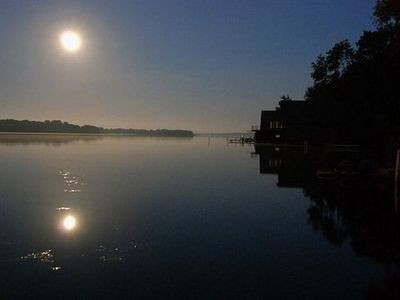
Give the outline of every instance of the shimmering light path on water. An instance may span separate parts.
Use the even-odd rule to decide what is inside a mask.
[[[397,268],[392,262],[385,264],[370,256],[361,243],[357,243],[354,236],[345,236],[340,244],[331,239],[327,227],[321,220],[332,220],[333,212],[328,210],[319,214],[320,202],[312,202],[309,193],[302,188],[277,187],[278,177],[274,174],[260,174],[260,157],[253,154],[254,146],[227,145],[224,139],[212,138],[209,146],[207,138],[182,139],[73,137],[61,138],[27,136],[16,139],[0,139],[0,298],[53,297],[133,298],[267,298],[271,299],[294,298],[339,298],[362,299],[376,287],[385,287],[388,267]]]

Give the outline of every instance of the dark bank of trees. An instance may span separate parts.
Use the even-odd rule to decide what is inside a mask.
[[[159,129],[155,130],[135,129],[124,129],[120,128],[116,129],[109,129],[88,125],[79,126],[58,120],[39,122],[41,121],[36,121],[5,119],[7,120],[0,120],[0,132],[15,132],[38,133],[69,133],[92,134],[120,134],[140,136],[181,137],[191,137],[194,135],[192,131],[186,130],[175,130]]]
[[[306,90],[305,99],[314,104],[316,114],[316,122],[319,128],[336,126],[338,135],[344,139],[365,142],[372,141],[376,142],[388,135],[399,135],[400,127],[400,0],[378,0],[374,8],[375,30],[364,32],[354,46],[346,40],[338,42],[328,51],[324,54],[319,56],[312,65],[312,71],[311,75],[314,81],[312,86]]]

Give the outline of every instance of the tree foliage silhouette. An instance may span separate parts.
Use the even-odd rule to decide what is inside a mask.
[[[354,139],[369,140],[373,137],[379,137],[384,132],[400,131],[400,86],[399,82],[400,74],[400,1],[378,0],[375,5],[373,15],[375,19],[376,26],[375,30],[363,32],[356,44],[352,46],[349,41],[345,40],[336,43],[331,49],[317,57],[316,61],[312,63],[312,69],[311,76],[314,84],[306,90],[305,96],[306,100],[314,102],[321,122],[328,126],[333,122],[338,126],[346,129],[349,135]]]

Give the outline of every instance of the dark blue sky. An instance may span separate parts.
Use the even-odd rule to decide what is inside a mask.
[[[0,118],[33,119],[37,120],[58,119],[80,124],[88,123],[108,127],[154,128],[185,128],[200,132],[215,132],[245,130],[258,123],[261,109],[273,109],[282,94],[288,94],[295,98],[303,98],[305,89],[311,84],[310,74],[312,61],[339,40],[347,39],[354,43],[363,31],[373,28],[372,17],[373,0],[290,0],[239,1],[231,0],[133,1],[14,1],[0,1]],[[58,44],[58,35],[66,28],[77,30],[82,35],[83,47],[79,53],[66,55]]]

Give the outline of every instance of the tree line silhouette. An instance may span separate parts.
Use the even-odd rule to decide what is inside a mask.
[[[136,129],[125,129],[121,128],[111,129],[104,128],[91,125],[85,125],[81,126],[58,120],[51,121],[47,120],[43,122],[37,121],[5,119],[6,120],[0,120],[0,132],[16,132],[39,133],[69,133],[92,134],[122,134],[140,136],[183,137],[193,137],[194,135],[192,131],[188,130],[178,130],[158,129],[154,130]]]
[[[340,41],[324,54],[317,57],[316,61],[312,63],[312,73],[313,85],[306,90],[305,99],[313,104],[315,118],[314,122],[321,131],[325,129],[335,127],[337,133],[345,139],[368,143],[381,141],[389,136],[400,136],[400,80],[400,0],[377,0],[373,12],[375,29],[371,31],[364,31],[353,47],[348,40]]]

